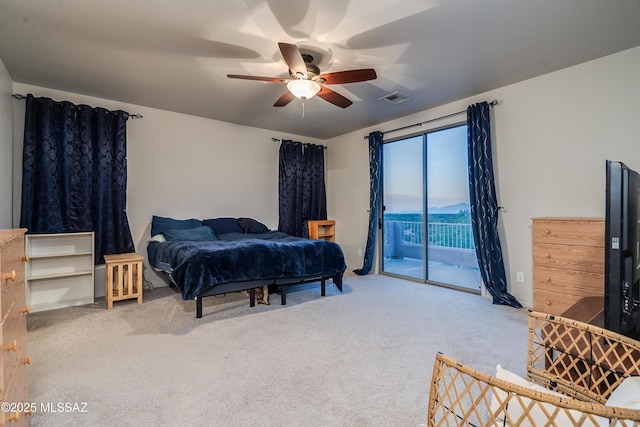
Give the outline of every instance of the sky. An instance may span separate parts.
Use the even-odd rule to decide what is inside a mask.
[[[469,201],[467,178],[467,170],[466,125],[445,129],[427,134],[428,207],[441,207]],[[383,164],[383,190],[386,212],[421,212],[424,182],[423,167],[424,158],[423,151],[423,136],[417,136],[384,144]]]

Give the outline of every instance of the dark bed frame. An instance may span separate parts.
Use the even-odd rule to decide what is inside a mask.
[[[274,286],[279,289],[281,296],[281,304],[286,306],[286,290],[288,286],[292,286],[312,283],[320,281],[321,285],[321,296],[326,296],[326,280],[332,279],[337,288],[342,292],[342,280],[336,280],[337,275],[332,276],[317,276],[256,280],[252,281],[234,282],[216,285],[210,290],[196,297],[196,318],[202,318],[202,302],[204,297],[220,295],[233,292],[249,291],[249,303],[250,307],[255,307],[255,289],[264,286]],[[169,279],[171,286],[176,287],[170,275],[165,272]]]

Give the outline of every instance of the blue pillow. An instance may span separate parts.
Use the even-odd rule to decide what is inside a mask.
[[[201,226],[197,228],[186,229],[166,230],[162,233],[168,241],[184,240],[191,241],[199,241],[218,240],[211,228],[205,226]]]
[[[203,222],[204,225],[209,227],[213,230],[215,234],[236,233],[244,233],[240,227],[236,218],[228,218],[223,218],[206,219]]]
[[[151,236],[155,236],[162,233],[163,234],[168,230],[179,230],[196,228],[202,226],[202,222],[197,219],[193,219],[179,220],[167,217],[154,216],[152,217]]]
[[[245,234],[253,233],[257,233],[261,234],[266,233],[270,231],[267,226],[254,219],[250,218],[238,218],[238,223],[240,227]]]

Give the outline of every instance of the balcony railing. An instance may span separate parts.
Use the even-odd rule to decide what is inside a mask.
[[[456,249],[475,249],[471,224],[449,223],[428,223],[427,226],[428,245]],[[399,236],[403,244],[408,244],[423,245],[423,222],[385,221],[385,229],[387,233],[395,236]]]
[[[438,223],[432,222],[427,224],[427,245],[423,244],[425,234],[423,223],[406,221],[388,220],[384,222],[384,259],[383,268],[385,272],[421,279],[427,277],[433,281],[475,290],[479,289],[481,281],[475,250],[471,225],[458,223]],[[426,260],[428,267],[424,268]]]
[[[446,264],[466,266],[477,268],[477,262],[475,256],[475,247],[471,225],[458,223],[432,223],[427,224],[427,244],[429,252],[429,260],[441,262]],[[384,258],[397,259],[408,258],[423,259],[424,252],[423,237],[423,223],[419,222],[397,221],[384,221]]]

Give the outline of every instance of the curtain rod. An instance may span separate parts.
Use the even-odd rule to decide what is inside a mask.
[[[407,129],[412,127],[421,126],[428,123],[432,122],[437,121],[451,117],[465,113],[468,110],[463,110],[443,116],[432,119],[425,121],[409,125],[393,129],[381,133],[385,134],[402,130]],[[500,103],[498,100],[493,100],[487,104],[490,106],[494,106]],[[362,138],[367,139],[370,137],[366,135]]]
[[[129,117],[133,119],[140,119],[144,117],[140,114],[132,114],[127,112],[128,115],[129,113]],[[26,96],[25,96],[21,94],[12,94],[12,97],[16,99],[21,100],[26,99]]]
[[[327,149],[328,147],[324,145],[317,144],[305,143],[301,143],[305,146],[314,145],[320,146],[324,149]],[[274,142],[280,142],[283,140],[273,137],[270,139]]]

